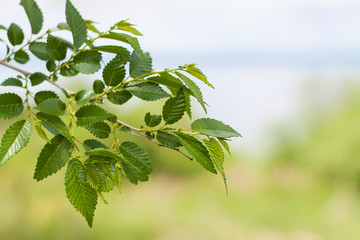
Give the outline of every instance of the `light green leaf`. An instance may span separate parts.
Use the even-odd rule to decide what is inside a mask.
[[[93,219],[97,203],[97,198],[98,196],[96,190],[91,187],[87,182],[80,178],[80,172],[84,167],[78,159],[73,159],[69,161],[65,174],[65,187],[66,195],[70,202],[75,208],[78,211],[84,216],[90,227],[92,227]]]
[[[85,20],[86,25],[87,29],[95,33],[100,33],[100,31],[92,24],[96,22],[94,22],[90,20]]]
[[[149,53],[147,52],[146,52],[142,55],[141,55],[135,51],[134,50],[130,58],[130,76],[134,78],[135,78],[150,72],[152,71],[152,58],[151,58]]]
[[[83,89],[85,90],[81,90],[76,93],[75,97],[75,101],[76,101],[78,105],[83,105],[89,102],[96,94],[91,90],[87,90]]]
[[[47,44],[43,42],[34,42],[29,45],[29,50],[38,58],[45,61],[48,61],[52,59],[50,55],[48,53],[46,47]]]
[[[22,81],[16,78],[10,77],[12,78],[7,78],[3,83],[2,81],[1,86],[11,86],[22,87]]]
[[[39,156],[34,175],[34,179],[39,181],[55,173],[61,169],[68,161],[70,157],[70,150],[73,145],[65,137],[61,135],[56,135],[51,141],[45,145],[41,152]]]
[[[105,86],[103,82],[104,81],[99,80],[95,80],[93,83],[93,91],[97,94],[101,94],[104,90]]]
[[[86,74],[92,74],[100,70],[101,68],[100,62],[102,59],[101,53],[100,53],[96,51],[89,50],[81,52],[79,54],[75,56],[73,60],[74,64],[73,66],[75,70],[81,73]]]
[[[213,88],[214,88],[213,85],[208,82],[207,78],[202,72],[200,69],[194,66],[190,66],[186,69],[186,73],[187,72],[200,80],[209,86]]]
[[[83,126],[95,136],[101,139],[103,139],[108,138],[110,133],[111,133],[111,129],[109,125],[104,122],[98,122],[93,124],[85,126]]]
[[[117,105],[121,105],[125,103],[131,99],[132,98],[132,94],[129,92],[125,90],[123,90],[121,91],[111,92],[107,94],[107,99],[112,103]]]
[[[161,73],[160,76],[156,76],[152,77],[146,79],[146,81],[154,82],[155,83],[166,86],[175,96],[176,94],[180,88],[183,88],[184,92],[185,93],[192,94],[192,93],[181,81],[181,80],[175,77],[168,73]]]
[[[45,140],[46,142],[50,142],[50,141],[47,136],[45,132],[42,128],[42,126],[38,121],[36,124],[35,122],[35,127],[37,132],[39,136]]]
[[[125,158],[125,160],[123,160],[136,175],[140,181],[147,181],[148,179],[148,175],[152,172],[152,168],[148,153],[142,148],[137,144],[132,142],[124,142],[120,145],[119,149],[121,153]]]
[[[103,79],[106,85],[109,86],[115,86],[119,84],[124,78],[126,74],[126,72],[124,64],[122,62],[121,58],[117,56],[116,56],[109,62],[108,62],[104,69],[102,73]]]
[[[13,46],[19,45],[23,42],[24,38],[24,34],[22,30],[17,24],[13,23],[9,26],[9,27],[7,31],[7,35],[10,42]]]
[[[16,122],[9,127],[4,134],[1,141],[0,154],[0,166],[2,165],[13,156],[17,153],[28,144],[30,138],[31,132],[30,124],[28,121],[22,120],[17,122]]]
[[[18,116],[22,113],[24,108],[22,100],[17,94],[11,93],[3,93],[5,94],[0,94],[0,118],[6,119],[10,119]]]
[[[32,33],[35,34],[39,33],[42,27],[43,23],[43,15],[40,9],[37,4],[34,0],[21,0],[20,5],[22,5],[24,8],[30,22]]]
[[[102,148],[95,148],[85,153],[86,155],[91,156],[97,156],[106,157],[121,161],[122,159],[119,153],[108,149]]]
[[[70,1],[71,0],[67,0],[66,3],[66,7],[65,11],[67,24],[68,24],[73,36],[73,41],[76,49],[80,49],[81,46],[86,42],[87,34],[87,29],[86,24],[84,20],[80,14]]]
[[[93,104],[91,105],[87,105],[83,106],[77,111],[75,115],[77,118],[77,125],[79,126],[83,126],[88,125],[105,120],[113,116],[111,113],[109,113],[99,106]]]
[[[141,82],[136,84],[128,85],[126,88],[127,92],[128,91],[135,96],[143,100],[148,101],[155,101],[163,98],[170,97],[170,95],[166,92],[157,84],[149,82]]]
[[[111,53],[116,54],[118,54],[122,60],[124,64],[130,59],[130,52],[125,48],[120,46],[112,45],[106,45],[104,46],[95,46],[91,48],[91,49],[103,52]]]
[[[65,112],[66,106],[64,102],[63,102],[58,98],[48,98],[37,105],[36,109],[47,114],[58,116],[63,115],[67,112]]]
[[[133,37],[129,35],[120,33],[110,32],[109,34],[105,34],[100,36],[100,38],[104,38],[111,39],[124,42],[131,45],[132,48],[140,54],[143,55],[143,52],[137,39],[138,38]]]
[[[182,89],[180,89],[175,97],[168,99],[165,103],[163,107],[163,111],[162,112],[163,118],[166,124],[171,124],[175,123],[181,119],[184,114],[186,107],[186,103],[184,93]]]
[[[179,72],[176,72],[176,73],[184,82],[189,88],[191,91],[193,96],[196,98],[203,108],[206,114],[207,111],[206,109],[205,102],[203,100],[202,92],[201,92],[199,87],[189,78]]]
[[[204,139],[203,141],[209,152],[215,166],[215,167],[222,177],[225,185],[226,190],[227,192],[227,185],[226,178],[223,166],[224,158],[224,154],[221,146],[217,140],[213,138],[209,138],[209,140]]]
[[[221,138],[241,137],[241,135],[228,125],[225,124],[220,121],[214,119],[206,118],[200,118],[202,119],[198,119],[191,124],[191,128],[195,131],[205,135]]]
[[[226,151],[231,155],[229,146],[225,139],[223,138],[218,138],[219,141]]]
[[[8,29],[4,26],[0,24],[0,30],[6,30]]]
[[[195,159],[198,162],[207,170],[211,172],[216,174],[217,173],[215,169],[209,153],[205,146],[196,138],[187,134],[179,133],[178,132],[177,137],[185,148]]]
[[[162,120],[161,115],[153,115],[149,113],[151,112],[146,113],[146,114],[144,118],[144,120],[147,126],[151,127],[155,127],[160,124],[160,123]]]
[[[130,23],[126,21],[128,20],[123,20],[119,22],[114,25],[116,26],[118,30],[121,30],[129,32],[135,35],[142,36],[142,34],[137,30],[133,27],[131,26],[136,26]]]
[[[118,188],[118,190],[121,194],[121,190],[122,178],[121,171],[117,166],[115,169],[115,182]]]
[[[18,50],[15,54],[14,56],[14,60],[18,63],[23,64],[27,63],[30,59],[28,54],[24,51],[23,50]]]
[[[60,39],[49,34],[47,39],[46,48],[47,53],[53,60],[57,60],[60,61],[64,59],[65,59],[67,51],[67,45],[61,40]]]
[[[59,98],[57,94],[55,92],[49,91],[40,91],[36,93],[34,99],[35,103],[38,105],[45,100],[51,98]]]
[[[47,79],[47,75],[44,74],[40,72],[36,72],[32,74],[29,78],[31,82],[31,85],[34,86],[38,85],[45,81]]]
[[[157,131],[156,139],[160,142],[158,143],[160,143],[166,147],[171,148],[176,148],[182,146],[182,145],[175,135],[173,135],[164,131]]]

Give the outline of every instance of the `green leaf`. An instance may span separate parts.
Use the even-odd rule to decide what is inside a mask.
[[[64,102],[63,102],[58,98],[48,98],[37,105],[36,109],[47,114],[58,116],[63,115],[67,112],[65,112],[66,106]]]
[[[38,58],[45,61],[48,61],[52,59],[50,55],[48,54],[46,46],[47,46],[47,44],[43,42],[34,42],[29,45],[29,50]]]
[[[229,146],[225,139],[223,138],[218,138],[219,141],[225,150],[231,155]]]
[[[6,32],[7,28],[6,27],[0,24],[0,30],[5,30]]]
[[[190,66],[186,69],[186,73],[187,72],[200,80],[209,86],[213,88],[214,88],[213,85],[208,82],[207,77],[203,74],[201,70],[194,66]]]
[[[116,152],[108,149],[102,148],[95,148],[85,153],[86,155],[91,156],[97,156],[106,157],[121,161],[122,159],[119,154],[119,153]]]
[[[132,94],[129,92],[125,90],[121,90],[123,91],[111,92],[107,94],[107,99],[112,103],[117,105],[121,105],[125,103],[131,99],[132,98]]]
[[[121,171],[117,166],[115,169],[115,182],[118,188],[118,190],[121,194],[121,190],[122,178]]]
[[[49,126],[54,129],[59,133],[65,137],[68,141],[75,145],[65,123],[57,116],[55,116],[40,112],[39,111],[36,115],[37,118],[43,123]]]
[[[65,137],[61,135],[56,135],[51,141],[45,145],[41,152],[39,156],[34,175],[34,179],[39,181],[55,173],[61,169],[68,161],[70,157],[70,150],[73,145]]]
[[[124,163],[121,163],[121,165],[127,178],[128,178],[131,183],[136,184],[138,183],[139,179],[136,174],[132,171],[128,165]]]
[[[187,134],[179,133],[178,132],[177,137],[185,148],[195,159],[198,162],[207,170],[211,172],[216,174],[217,173],[215,169],[209,153],[205,146],[196,138]]]
[[[99,35],[100,31],[92,24],[96,22],[94,22],[90,20],[85,20],[86,25],[87,29],[95,33],[98,33]]]
[[[0,94],[0,118],[6,119],[10,119],[18,116],[22,113],[24,108],[22,100],[17,94],[11,93],[3,93],[5,94]]]
[[[70,202],[75,208],[78,211],[84,216],[90,227],[92,227],[93,219],[97,203],[97,198],[98,196],[96,190],[91,187],[87,182],[80,178],[80,172],[84,167],[78,159],[73,159],[69,161],[65,174],[65,187],[66,195]]]
[[[123,20],[119,22],[114,25],[116,26],[118,30],[121,30],[129,32],[135,35],[142,36],[142,34],[137,30],[133,27],[131,26],[136,26],[130,23],[126,21],[128,20]]]
[[[168,99],[165,103],[163,107],[163,111],[162,112],[163,118],[166,124],[171,124],[175,123],[181,119],[184,114],[186,107],[186,105],[184,93],[182,89],[180,89],[175,97]]]
[[[214,119],[206,118],[200,118],[202,119],[198,119],[191,124],[191,128],[195,131],[202,134],[215,137],[222,138],[241,137],[241,135],[228,125],[225,124],[220,121]]]
[[[96,94],[91,90],[87,90],[83,89],[85,90],[81,90],[76,93],[75,97],[75,101],[76,101],[78,105],[83,105],[89,102]]]
[[[36,124],[35,122],[35,127],[37,132],[39,136],[45,140],[46,142],[50,142],[50,141],[47,136],[45,132],[42,128],[42,126],[38,121]]]
[[[100,148],[105,148],[105,149],[107,148],[106,145],[95,139],[88,139],[83,142],[84,149],[87,151],[89,151],[93,149]]]
[[[140,54],[143,55],[143,52],[137,39],[138,38],[133,37],[129,35],[120,33],[110,32],[109,34],[105,34],[100,36],[100,38],[105,38],[120,41],[124,42],[131,45],[132,48]]]
[[[192,94],[191,90],[186,87],[181,81],[181,80],[173,76],[168,73],[161,73],[160,76],[156,76],[152,77],[146,79],[146,81],[154,82],[155,83],[166,86],[172,93],[176,93],[174,94],[175,96],[178,91],[178,90],[182,88],[184,91],[184,93]]]
[[[166,147],[171,148],[176,148],[182,146],[182,145],[175,135],[173,135],[169,133],[162,131],[157,131],[157,133],[156,137],[159,142]]]
[[[206,114],[207,111],[206,109],[205,102],[203,101],[203,97],[199,87],[190,79],[184,75],[179,72],[176,72],[176,73],[184,82],[189,88],[193,94],[192,95],[196,98],[203,108]]]
[[[20,5],[22,5],[24,8],[30,22],[32,33],[35,34],[39,33],[42,27],[43,23],[43,15],[40,9],[37,4],[34,0],[21,0]]]
[[[46,100],[46,99],[53,98],[59,98],[57,94],[55,92],[49,91],[40,91],[36,93],[34,99],[35,103],[38,105],[42,102]]]
[[[100,53],[96,51],[89,50],[88,50],[80,52],[78,55],[75,56],[73,60],[74,64],[74,69],[79,72],[85,74],[92,74],[100,70],[101,68],[100,62],[102,59],[101,53]]]
[[[60,74],[63,76],[69,77],[76,76],[79,72],[76,70],[75,69],[73,65],[62,65],[60,69]]]
[[[148,153],[136,143],[130,142],[126,141],[128,142],[124,142],[120,145],[119,149],[121,153],[125,158],[124,162],[128,165],[132,172],[136,174],[137,178],[141,181],[147,181],[148,179],[148,175],[152,172],[152,168]]]
[[[7,31],[7,35],[10,42],[13,46],[19,45],[23,42],[24,38],[24,34],[22,30],[17,24],[13,23],[9,26],[9,27]]]
[[[87,29],[86,24],[84,20],[81,16],[80,14],[70,1],[71,0],[67,0],[66,3],[66,7],[65,12],[66,16],[66,20],[72,33],[73,39],[74,44],[76,49],[80,49],[81,46],[86,42],[87,34]]]
[[[49,34],[47,39],[46,48],[47,53],[53,60],[57,60],[60,61],[64,59],[65,59],[67,51],[67,45],[61,40],[60,39]]]
[[[77,111],[75,115],[77,118],[77,125],[79,126],[83,126],[88,125],[105,120],[113,116],[111,113],[109,113],[99,106],[93,104],[91,105],[87,105],[83,106]]]
[[[22,81],[16,78],[14,78],[10,77],[12,78],[7,78],[3,83],[2,81],[1,86],[11,86],[22,87]]]
[[[166,92],[157,84],[149,82],[141,82],[136,84],[128,85],[126,88],[127,92],[128,91],[135,96],[143,100],[148,101],[155,101],[163,98],[170,97],[170,95]]]
[[[227,187],[226,178],[223,166],[224,160],[224,154],[221,146],[217,140],[213,138],[209,138],[209,140],[204,139],[205,146],[206,146],[210,154],[212,160],[217,170],[221,175],[222,176],[227,192]]]
[[[130,52],[125,48],[120,46],[112,45],[106,45],[104,46],[95,46],[91,48],[91,49],[103,52],[111,53],[119,55],[119,56],[122,60],[124,64],[130,59]]]
[[[117,56],[115,56],[105,67],[102,73],[103,78],[106,85],[109,86],[115,86],[119,84],[124,78],[126,74],[126,72],[124,64],[122,62],[121,58]]]
[[[47,80],[47,75],[44,74],[40,72],[36,72],[31,75],[30,76],[29,78],[31,82],[32,87],[33,86],[35,86],[40,84],[46,80]]]
[[[88,130],[95,136],[101,139],[103,139],[108,138],[110,133],[111,133],[111,129],[109,125],[104,122],[98,122],[91,125],[83,126]]]
[[[49,60],[48,62],[47,60],[46,67],[49,72],[53,72],[55,71],[57,66],[56,65],[56,64],[53,60]]]
[[[13,156],[17,153],[28,144],[30,138],[31,132],[30,124],[28,121],[22,120],[17,122],[16,122],[9,127],[4,134],[1,141],[0,154],[0,166],[2,165]]]
[[[149,53],[147,52],[146,52],[142,55],[141,55],[135,51],[134,50],[130,58],[130,76],[134,78],[135,78],[150,72],[152,71],[152,58],[151,58]]]
[[[95,80],[93,83],[93,91],[97,94],[101,94],[104,90],[105,86],[103,82],[104,81],[99,80]]]
[[[155,127],[160,124],[161,120],[162,120],[161,115],[151,115],[149,111],[148,114],[147,112],[144,118],[144,120],[147,126],[151,127]]]
[[[14,60],[18,63],[23,64],[27,63],[30,59],[28,54],[24,51],[23,50],[18,50],[15,54],[14,56]]]

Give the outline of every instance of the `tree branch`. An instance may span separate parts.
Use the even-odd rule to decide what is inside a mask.
[[[192,158],[180,150],[181,149],[175,148],[169,148],[155,141],[149,137],[147,136],[137,128],[134,127],[123,122],[119,120],[117,120],[117,122],[127,127],[136,132],[142,136],[149,140],[155,144],[160,147],[162,147],[174,150],[180,153],[190,160],[192,161],[194,159]]]

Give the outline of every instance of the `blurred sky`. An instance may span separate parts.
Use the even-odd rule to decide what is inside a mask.
[[[187,63],[197,63],[215,86],[215,90],[207,89],[203,84],[205,99],[210,106],[209,115],[230,124],[243,135],[243,139],[234,142],[239,149],[255,151],[259,151],[259,143],[269,141],[266,136],[267,131],[273,124],[296,116],[301,108],[304,87],[308,81],[318,78],[328,81],[326,94],[332,95],[345,78],[359,75],[360,35],[358,28],[360,24],[360,2],[353,0],[254,0],[250,1],[234,0],[186,0],[180,1],[150,0],[72,0],[85,19],[90,19],[101,23],[99,29],[105,29],[116,21],[129,18],[145,36],[141,38],[142,48],[151,53],[156,68],[173,67]],[[44,13],[46,28],[65,20],[64,13],[65,0],[36,0]],[[0,23],[7,26],[13,21],[23,26],[28,27],[24,12],[16,0],[10,1],[1,0]],[[9,72],[1,67],[0,77],[7,77]]]

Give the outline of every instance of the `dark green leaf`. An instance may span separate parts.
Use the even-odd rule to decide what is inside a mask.
[[[69,77],[76,76],[79,72],[76,70],[75,69],[73,65],[63,65],[60,69],[60,74],[63,76]]]
[[[73,61],[74,63],[74,69],[81,73],[86,74],[92,74],[100,70],[101,67],[100,62],[102,58],[101,53],[100,53],[96,51],[88,50],[86,51],[80,52],[79,54],[75,56]]]
[[[125,66],[124,66],[120,57],[116,56],[106,65],[102,73],[103,78],[106,85],[109,86],[115,86],[119,84],[124,78],[126,74]]]
[[[118,188],[118,190],[121,194],[121,192],[122,176],[121,171],[117,166],[115,169],[115,182]]]
[[[131,183],[136,184],[138,183],[139,178],[137,176],[131,169],[127,164],[123,163],[121,163],[121,165],[123,168],[124,172],[126,176],[129,180]]]
[[[147,181],[148,179],[148,175],[152,172],[152,168],[150,160],[147,152],[137,144],[132,142],[124,142],[120,145],[119,149],[122,154],[125,158],[125,160],[123,160],[136,175],[140,181]]]
[[[241,137],[241,135],[228,125],[225,124],[220,121],[214,119],[206,118],[202,118],[193,122],[191,125],[192,130],[193,130],[202,134],[215,137],[222,138]]]
[[[162,85],[166,86],[175,96],[176,94],[181,87],[184,91],[184,93],[192,94],[192,93],[181,81],[181,80],[173,76],[168,73],[161,73],[160,76],[151,77],[146,79],[148,81],[156,83]]]
[[[96,190],[91,187],[87,182],[82,179],[80,175],[81,171],[84,167],[78,159],[73,159],[69,161],[65,174],[65,187],[66,195],[70,202],[75,208],[78,211],[84,216],[90,227],[92,227],[93,219],[97,203],[97,198],[98,196]]]
[[[11,93],[3,93],[5,94],[0,94],[0,118],[6,119],[10,119],[18,116],[22,113],[24,108],[22,100],[17,94]]]
[[[135,96],[143,100],[148,101],[154,101],[158,100],[162,98],[170,97],[170,95],[166,92],[157,84],[149,82],[142,82],[134,84],[133,84],[126,87],[127,92],[128,91]]]
[[[43,15],[40,9],[37,4],[34,0],[21,0],[20,5],[22,5],[24,8],[30,22],[32,33],[35,34],[39,33],[42,27],[43,23]]]
[[[57,60],[60,61],[64,59],[65,59],[67,51],[67,45],[61,40],[60,39],[49,34],[47,39],[46,48],[48,55],[50,55],[53,60]]]
[[[41,152],[39,156],[34,175],[34,179],[39,181],[55,173],[61,169],[68,161],[70,157],[70,150],[73,146],[65,137],[61,135],[56,135],[51,141],[45,145]]]
[[[57,94],[55,92],[49,91],[40,91],[36,93],[34,99],[35,103],[38,105],[45,100],[51,98],[59,98]]]
[[[130,59],[130,52],[125,48],[120,46],[112,45],[107,45],[103,46],[96,46],[91,48],[91,49],[103,52],[111,53],[116,54],[122,59],[122,63],[126,64],[125,63]]]
[[[14,60],[19,63],[21,64],[25,64],[26,63],[30,60],[29,56],[26,52],[22,50],[18,50],[15,54],[14,56]]]
[[[130,58],[130,76],[134,78],[135,78],[150,72],[152,71],[152,58],[151,58],[149,53],[147,52],[146,52],[142,55],[141,55],[135,51],[134,50]]]
[[[114,104],[121,105],[125,103],[132,98],[132,94],[129,92],[125,90],[121,90],[123,91],[111,92],[107,94],[107,98],[110,102]]]
[[[85,126],[86,129],[90,131],[93,135],[101,139],[103,139],[108,138],[110,133],[111,133],[111,129],[109,125],[104,122],[96,122],[98,123],[93,123],[95,124]]]
[[[80,14],[70,1],[71,0],[67,0],[66,3],[66,7],[65,12],[66,16],[66,20],[72,33],[73,37],[73,41],[76,49],[80,49],[81,46],[86,42],[87,34],[87,29],[85,21],[83,19]]]
[[[162,120],[161,115],[151,115],[149,111],[145,116],[144,119],[145,122],[147,126],[151,127],[155,127],[160,124],[161,120]]]
[[[105,148],[105,149],[107,148],[106,145],[95,139],[88,139],[83,142],[83,145],[86,151],[90,151],[90,150],[98,148]]]
[[[28,121],[22,120],[17,122],[16,122],[9,127],[4,134],[1,141],[0,154],[0,166],[2,165],[13,156],[17,153],[28,144],[30,138],[31,132],[30,124]]]
[[[24,34],[22,30],[17,24],[13,23],[9,26],[9,27],[7,31],[7,35],[10,42],[13,46],[19,45],[23,42],[24,38]]]
[[[38,85],[45,81],[47,79],[47,75],[44,74],[40,72],[36,72],[32,74],[29,78],[31,82],[31,85],[34,86]]]
[[[156,137],[159,142],[166,147],[171,148],[176,148],[182,146],[182,145],[178,139],[177,140],[176,136],[166,132],[162,131],[158,131]]]
[[[105,34],[100,36],[102,38],[106,38],[115,40],[124,42],[131,45],[132,48],[140,54],[142,55],[143,53],[143,51],[142,51],[139,43],[137,39],[138,38],[133,37],[129,35],[120,33],[110,32],[109,34]]]
[[[58,98],[48,98],[37,105],[36,109],[47,114],[58,116],[63,115],[67,112],[65,112],[66,106],[64,102],[63,102]]]
[[[94,105],[87,105],[83,106],[77,111],[75,115],[77,118],[77,125],[79,126],[83,126],[88,125],[105,120],[113,116],[111,113],[109,113],[99,106],[92,104]]]
[[[16,78],[8,78],[3,82],[2,82],[1,86],[11,86],[22,87],[22,81]]]
[[[119,154],[119,153],[108,149],[100,148],[95,148],[85,153],[86,155],[91,156],[97,156],[106,157],[121,161],[122,159]]]
[[[213,88],[214,88],[213,85],[208,82],[207,77],[203,74],[201,70],[194,66],[191,66],[187,68],[186,71],[187,72],[200,80],[209,86]]]
[[[95,80],[93,84],[93,91],[97,94],[101,94],[104,90],[105,86],[103,82],[104,81],[99,80]]]
[[[50,72],[52,72],[56,70],[56,63],[54,61],[50,60],[51,61],[47,61],[46,66],[47,70]]]
[[[83,105],[89,102],[96,94],[91,90],[81,90],[77,92],[75,96],[75,101],[76,101],[78,105]]]
[[[215,169],[209,153],[205,146],[196,138],[187,134],[179,133],[178,132],[177,137],[185,148],[195,159],[197,161],[201,164],[204,168],[213,173],[217,173]]]
[[[123,20],[119,22],[114,25],[116,26],[118,30],[126,31],[131,33],[135,35],[142,36],[142,34],[137,30],[133,27],[131,26],[136,26],[130,23],[126,21],[128,20]]]
[[[185,97],[184,93],[182,89],[180,89],[175,97],[168,99],[165,103],[163,107],[163,111],[162,112],[163,118],[166,124],[171,124],[175,123],[181,119],[184,114],[186,107]]]
[[[51,60],[51,56],[48,53],[46,49],[46,46],[47,44],[43,42],[34,42],[29,45],[29,50],[38,58],[42,60],[47,61]]]
[[[4,26],[0,24],[0,30],[6,30],[8,29]]]

